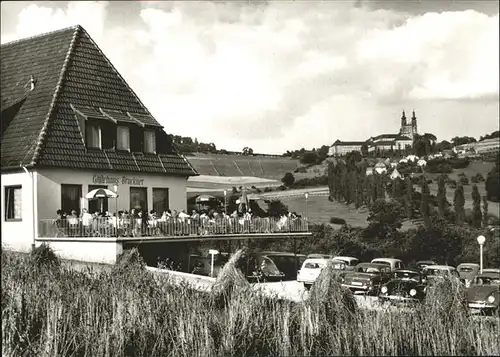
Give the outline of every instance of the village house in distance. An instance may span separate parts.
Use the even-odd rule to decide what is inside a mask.
[[[403,111],[401,119],[401,124],[399,134],[383,134],[373,137],[372,137],[365,141],[342,141],[338,140],[333,143],[329,150],[329,156],[341,156],[353,151],[363,152],[363,145],[368,153],[402,150],[401,151],[411,148],[416,134],[418,134],[417,123],[417,119],[414,110],[412,114],[411,122],[407,120],[405,112]]]
[[[198,175],[187,160],[175,151],[166,133],[87,33],[80,25],[1,45],[1,106],[2,244],[14,250],[28,251],[36,242],[40,222],[55,219],[58,209],[68,213],[74,210],[79,214],[82,209],[108,211],[139,209],[146,211],[153,210],[160,213],[168,209],[186,209],[186,186],[188,177]],[[97,188],[105,188],[118,194],[117,199],[105,198],[90,201],[84,198],[87,193]],[[117,249],[117,245],[108,244],[110,250]]]

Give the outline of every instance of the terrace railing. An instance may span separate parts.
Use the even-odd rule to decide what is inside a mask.
[[[163,221],[159,220],[147,221],[138,219],[120,220],[117,223],[115,217],[109,218],[96,218],[85,223],[80,219],[75,220],[67,219],[60,220],[52,219],[39,220],[38,234],[40,238],[62,237],[156,237],[189,236],[216,235],[288,233],[308,232],[308,223],[306,218],[287,219],[273,218],[253,218],[249,219],[235,218],[212,220],[194,220],[190,219],[185,221],[175,220]]]

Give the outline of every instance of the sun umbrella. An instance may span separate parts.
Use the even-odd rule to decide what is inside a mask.
[[[115,198],[117,197],[116,193],[110,190],[102,188],[98,188],[91,191],[87,194],[85,196],[86,199],[90,199],[107,198]]]
[[[214,200],[216,200],[216,197],[209,195],[199,195],[196,199],[196,203],[207,202]]]

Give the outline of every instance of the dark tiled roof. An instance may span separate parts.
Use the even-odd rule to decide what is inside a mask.
[[[398,134],[382,134],[372,138],[374,139],[372,140],[385,139],[394,139],[400,135]]]
[[[390,145],[395,145],[395,141],[394,141],[388,140],[390,141],[380,141],[372,144],[372,146]]]
[[[158,173],[163,173],[186,176],[196,174],[194,168],[181,156],[174,152],[167,154],[142,154],[86,149],[78,121],[75,115],[75,109],[85,117],[96,117],[114,122],[120,121],[155,127],[158,131],[162,127],[154,118],[82,27],[77,26],[1,45],[1,87],[2,123],[4,110],[25,97],[27,97],[15,116],[2,133],[1,147],[2,151],[1,164],[3,170],[22,166],[59,167],[100,170],[117,170]],[[35,88],[30,92],[30,79],[32,75],[35,81]]]
[[[412,141],[412,139],[406,136],[400,135],[399,135],[394,139],[397,140],[405,140]]]
[[[367,143],[364,141],[343,141],[337,140],[334,144],[333,146],[347,146],[362,145]]]

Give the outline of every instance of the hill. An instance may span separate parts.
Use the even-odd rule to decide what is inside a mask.
[[[252,156],[235,155],[213,154],[203,154],[198,153],[190,155],[186,155],[186,159],[190,162],[200,175],[238,177],[257,177],[275,180],[280,180],[286,172],[293,172],[299,165],[299,160],[286,157]]]

